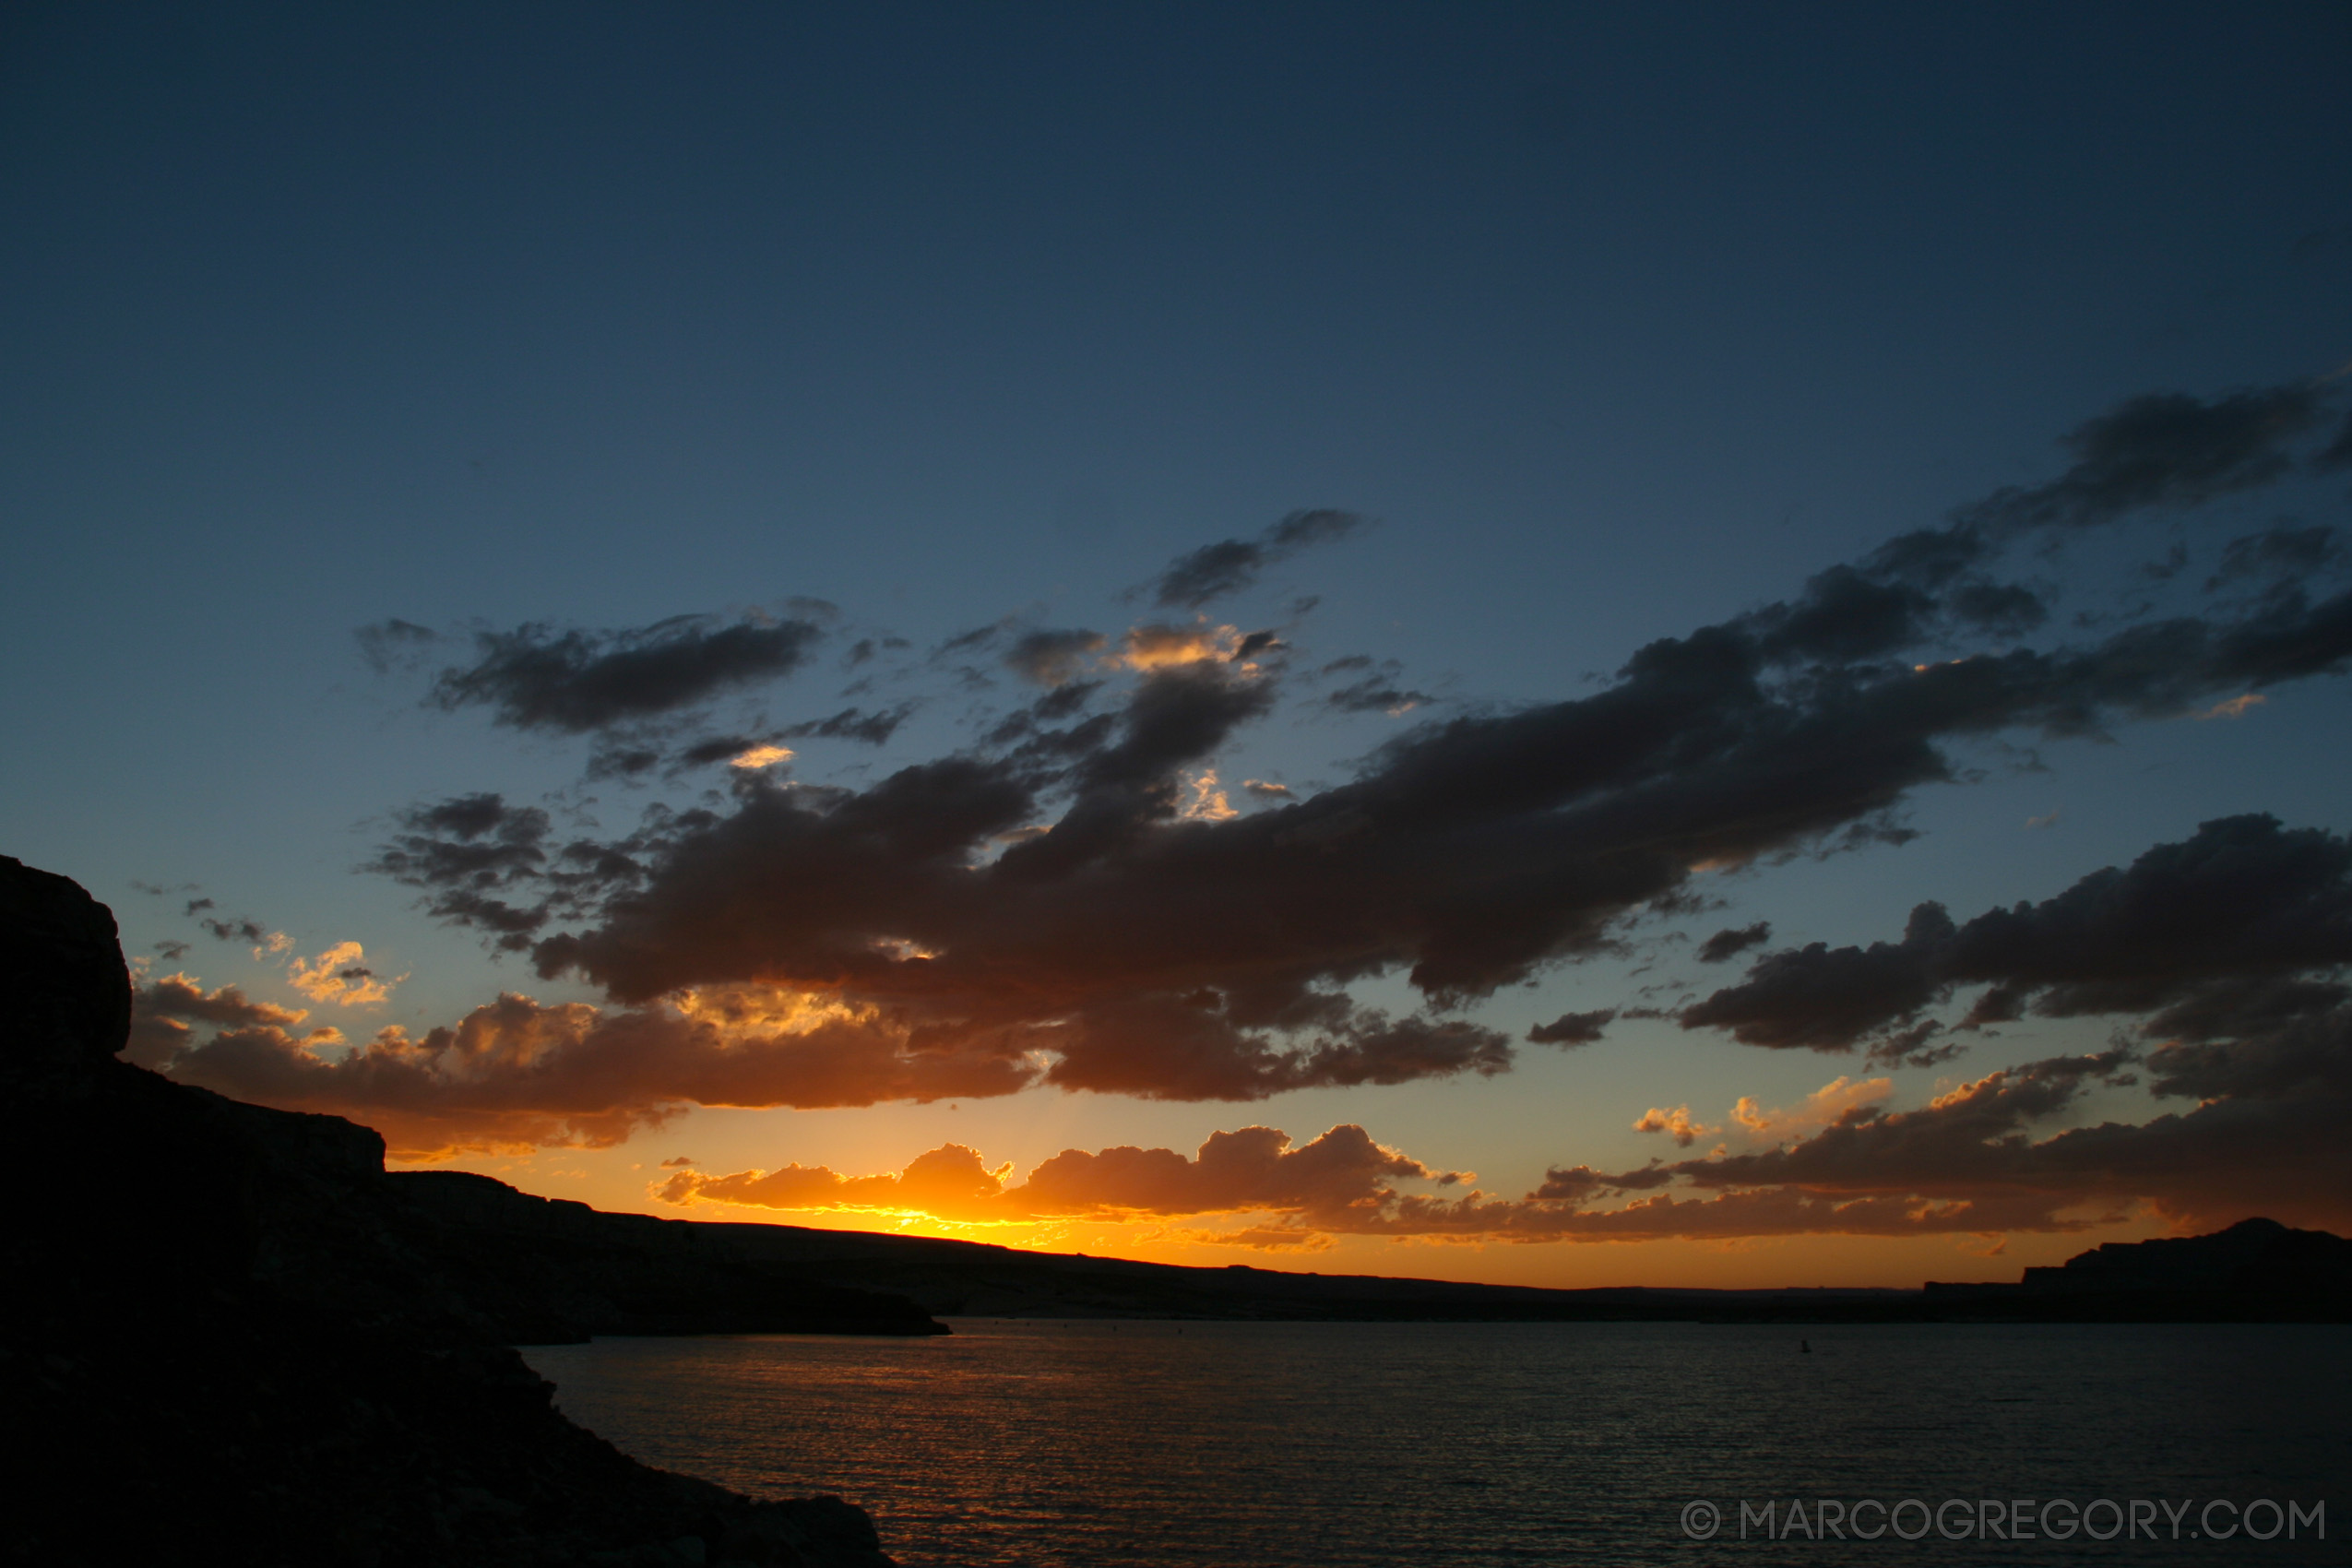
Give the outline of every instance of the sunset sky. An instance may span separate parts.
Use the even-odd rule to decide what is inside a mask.
[[[0,22],[1,851],[76,878],[115,909],[140,987],[134,1059],[226,1094],[375,1125],[398,1159],[491,1172],[531,1192],[664,1216],[904,1229],[1168,1261],[1556,1284],[1886,1284],[2007,1277],[2094,1245],[2245,1218],[2352,1228],[2351,813],[2352,11],[2267,7],[1705,6],[23,6]]]

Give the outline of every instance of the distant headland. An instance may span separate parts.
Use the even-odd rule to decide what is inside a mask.
[[[11,1545],[23,1562],[179,1561],[195,1546],[227,1543],[249,1564],[683,1564],[888,1568],[869,1517],[835,1497],[767,1503],[638,1464],[564,1419],[512,1347],[614,1335],[728,1333],[943,1334],[935,1315],[1358,1321],[1560,1322],[2352,1321],[2352,1241],[2253,1218],[2210,1236],[2106,1245],[2008,1285],[1927,1284],[1922,1289],[1556,1289],[1140,1263],[922,1238],[603,1213],[462,1172],[386,1173],[379,1136],[340,1118],[269,1111],[176,1083],[117,1059],[131,1020],[131,992],[111,912],[73,882],[0,855],[0,1088],[20,1215],[0,1236],[15,1289],[0,1296],[0,1393],[39,1444],[15,1466],[25,1505],[10,1518]]]

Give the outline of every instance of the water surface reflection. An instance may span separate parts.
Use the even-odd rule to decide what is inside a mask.
[[[2311,1325],[1883,1325],[1792,1328],[1685,1324],[1420,1324],[1077,1323],[956,1320],[954,1337],[909,1340],[766,1336],[612,1340],[528,1351],[570,1415],[641,1458],[763,1495],[835,1491],[868,1507],[901,1562],[978,1568],[1164,1568],[1700,1562],[1787,1563],[1924,1554],[1939,1563],[2215,1561],[2340,1562],[2352,1517],[2352,1335]],[[1814,1498],[2325,1498],[2336,1508],[2327,1542],[1921,1541],[1916,1545],[1685,1538],[1679,1522],[1686,1502]]]

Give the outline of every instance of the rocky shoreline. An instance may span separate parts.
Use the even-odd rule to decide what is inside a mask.
[[[634,1217],[600,1216],[593,1228],[494,1182],[386,1176],[376,1134],[337,1118],[267,1111],[178,1084],[116,1059],[129,1026],[132,996],[111,911],[69,880],[0,856],[0,980],[6,995],[0,1077],[17,1211],[0,1241],[12,1288],[0,1297],[0,1396],[26,1443],[11,1467],[6,1560],[25,1563],[214,1560],[310,1568],[569,1564],[888,1568],[866,1514],[835,1497],[767,1503],[638,1464],[564,1418],[512,1344],[612,1332],[945,1332],[904,1298],[816,1284]],[[527,1244],[517,1244],[516,1216],[545,1216]]]

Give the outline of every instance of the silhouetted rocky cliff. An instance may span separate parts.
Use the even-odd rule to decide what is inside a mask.
[[[641,1466],[564,1419],[510,1343],[602,1332],[787,1329],[899,1333],[944,1332],[905,1300],[805,1282],[671,1225],[546,1203],[479,1177],[386,1177],[378,1136],[340,1119],[267,1111],[178,1084],[118,1060],[132,1006],[112,913],[70,881],[0,856],[0,1102],[13,1217],[0,1235],[0,1401],[19,1441],[3,1541],[9,1561],[31,1563],[222,1562],[324,1565],[766,1563],[873,1567],[888,1563],[864,1513],[834,1498],[758,1504],[714,1485]]]
[[[2107,1243],[2072,1257],[2063,1265],[2027,1267],[2015,1284],[1927,1284],[1925,1296],[1943,1310],[1973,1308],[1977,1315],[2044,1320],[2111,1321],[2352,1321],[2352,1241],[2328,1232],[2291,1229],[2273,1219],[2256,1218],[2207,1235]]]

